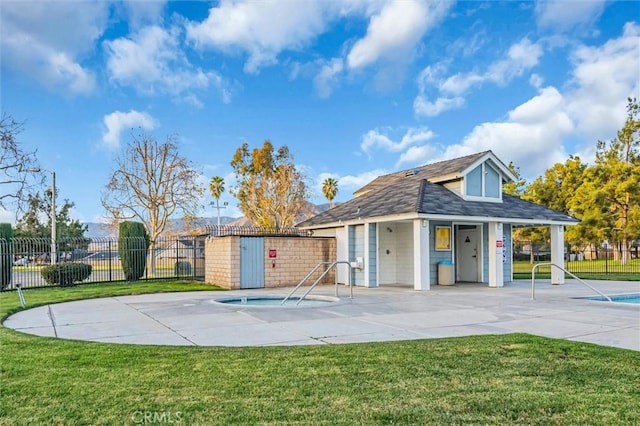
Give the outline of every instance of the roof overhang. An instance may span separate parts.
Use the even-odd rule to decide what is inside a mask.
[[[364,218],[333,222],[315,225],[301,226],[299,228],[304,230],[319,229],[327,229],[352,225],[404,221],[419,219],[459,222],[487,223],[492,222],[508,223],[517,227],[532,227],[558,225],[561,226],[569,226],[576,225],[580,222],[575,221],[547,220],[538,218],[534,219],[529,219],[505,217],[472,216],[425,214],[409,213],[408,214],[381,216],[378,217]]]

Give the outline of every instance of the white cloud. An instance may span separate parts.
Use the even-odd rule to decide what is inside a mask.
[[[198,47],[210,47],[224,51],[247,53],[249,56],[245,65],[245,72],[256,73],[261,67],[276,63],[278,54],[283,50],[301,48],[325,30],[330,10],[340,6],[329,2],[238,1],[223,0],[217,6],[210,9],[208,17],[202,23],[191,23],[187,25],[187,35]]]
[[[121,134],[124,130],[139,127],[145,130],[151,130],[155,128],[157,124],[154,118],[146,113],[133,110],[126,112],[116,111],[103,117],[103,122],[105,129],[102,139],[103,144],[109,149],[114,150],[118,149],[120,145],[120,140]]]
[[[537,65],[543,53],[542,47],[538,43],[533,43],[526,37],[511,46],[504,58],[493,63],[483,72],[458,73],[446,78],[442,77],[446,67],[446,63],[440,63],[434,66],[428,66],[421,72],[417,80],[419,92],[414,101],[414,113],[418,116],[434,117],[447,110],[459,108],[465,104],[463,96],[473,87],[488,82],[503,86]],[[429,101],[426,92],[434,85],[438,91],[438,98],[434,101]]]
[[[364,152],[368,152],[376,148],[391,152],[400,152],[417,143],[424,142],[434,137],[434,133],[426,127],[421,127],[417,128],[409,128],[399,141],[395,142],[390,137],[378,130],[371,130],[363,136],[363,140],[361,144],[361,148]]]
[[[542,27],[550,27],[562,31],[577,26],[588,25],[594,22],[603,12],[605,5],[605,0],[582,0],[578,1],[558,0],[539,0],[536,5],[535,11],[538,25]]]
[[[510,46],[506,57],[490,65],[485,72],[481,74],[473,73],[453,75],[440,84],[440,91],[448,94],[457,95],[461,95],[467,92],[471,87],[487,82],[491,82],[499,85],[503,85],[509,82],[516,77],[520,76],[526,71],[537,65],[543,53],[541,46],[525,38]]]
[[[579,155],[583,161],[593,161],[596,141],[613,139],[626,120],[626,101],[628,97],[637,95],[640,91],[640,24],[626,23],[622,36],[609,40],[601,46],[583,46],[575,49],[570,58],[574,66],[572,77],[564,93],[553,87],[542,87],[543,78],[536,74],[531,76],[530,83],[540,91],[537,95],[510,111],[505,121],[483,123],[477,126],[466,136],[461,144],[450,146],[445,153],[446,159],[490,149],[505,161],[512,161],[519,166],[524,177],[530,179],[536,177],[557,162],[564,162],[569,154]]]
[[[443,1],[429,2],[417,0],[393,0],[386,3],[379,13],[371,17],[366,36],[356,42],[347,57],[347,63],[351,69],[358,69],[372,64],[383,58],[395,58],[405,55],[412,50],[426,32],[438,23],[445,15],[452,3]]]
[[[148,1],[150,0],[134,1],[131,0],[116,4],[124,8],[129,27],[138,28],[142,27],[146,25],[156,24],[162,21],[162,17],[167,1],[163,0],[158,0]]]
[[[0,223],[9,223],[13,225],[15,225],[15,212],[13,212],[0,208]]]
[[[633,23],[626,23],[623,33],[619,38],[609,40],[603,46],[584,46],[577,49],[570,58],[575,66],[571,82],[571,89],[567,96],[568,110],[577,123],[578,131],[594,144],[598,140],[608,140],[614,138],[618,129],[622,126],[626,118],[626,101],[628,97],[637,97],[640,92],[640,25]]]
[[[462,74],[458,73],[448,78],[439,85],[440,92],[456,95],[460,95],[465,93],[473,86],[482,83],[488,79],[486,75],[481,75],[474,73]]]
[[[557,162],[562,162],[566,159],[567,155],[563,147],[563,140],[574,132],[574,123],[566,112],[565,100],[558,90],[552,87],[548,87],[540,90],[539,94],[509,112],[507,120],[503,122],[486,122],[477,126],[466,136],[461,144],[449,146],[444,157],[451,158],[491,149],[500,158],[507,162],[512,161],[521,168],[522,175],[526,178],[536,177],[544,170]]]
[[[323,64],[319,72],[314,79],[314,83],[316,91],[321,98],[326,98],[330,96],[334,86],[337,84],[337,79],[344,69],[342,58],[334,58],[327,63]]]
[[[343,45],[347,52],[343,62],[350,69],[359,69],[383,60],[390,64],[407,60],[425,33],[442,20],[453,3],[448,1],[406,0],[384,0],[374,1],[352,0],[344,2],[301,2],[222,0],[219,4],[211,8],[205,21],[187,23],[187,37],[199,48],[213,48],[227,53],[247,55],[244,70],[249,73],[256,73],[263,67],[276,64],[282,51],[302,49],[327,30],[332,22],[349,15],[369,20],[366,34],[355,42],[349,41]],[[322,97],[332,85],[325,85],[327,74],[334,80],[338,75],[334,58],[314,81]]]
[[[158,26],[150,26],[142,29],[129,38],[121,38],[104,42],[107,53],[107,69],[110,81],[126,86],[131,86],[141,93],[151,95],[157,92],[170,94],[196,106],[202,103],[192,91],[204,91],[210,87],[214,87],[220,91],[223,102],[230,102],[230,88],[221,76],[213,72],[206,72],[191,65],[180,45],[180,31],[175,27],[167,30]]]
[[[396,164],[396,168],[398,168],[404,164],[410,164],[416,165],[421,164],[425,164],[431,161],[436,153],[435,147],[428,145],[423,145],[421,146],[414,146],[410,147],[407,151],[402,154]]]
[[[3,67],[28,76],[44,86],[69,94],[85,94],[93,91],[95,84],[95,75],[81,64],[82,59],[93,53],[96,41],[102,34],[108,22],[109,6],[108,2],[88,2],[79,7],[77,2],[41,2],[2,2],[0,17],[0,48],[2,52]]]
[[[544,78],[538,74],[535,73],[530,76],[529,83],[534,87],[538,89],[540,89],[544,84]]]
[[[348,195],[361,188],[379,176],[389,173],[388,171],[381,169],[377,169],[375,170],[368,171],[355,175],[350,175],[342,176],[338,178],[334,176],[338,182],[339,194],[345,199],[350,199]]]
[[[416,115],[421,116],[433,117],[439,115],[445,111],[459,108],[464,105],[465,101],[463,97],[455,97],[451,98],[445,97],[440,97],[434,102],[430,102],[423,95],[418,95],[414,101],[414,111]]]

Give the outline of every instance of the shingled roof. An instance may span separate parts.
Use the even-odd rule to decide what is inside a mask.
[[[423,179],[436,179],[445,176],[457,175],[461,173],[477,161],[486,156],[490,156],[497,162],[506,169],[506,167],[493,154],[490,150],[449,160],[441,161],[425,165],[418,167],[380,176],[375,179],[363,187],[354,192],[354,196],[359,196],[374,190],[386,187],[393,183],[404,179],[405,177],[415,175]]]
[[[542,224],[555,223],[578,223],[576,219],[565,214],[503,193],[502,203],[464,200],[457,194],[438,183],[429,182],[429,178],[460,172],[488,153],[484,152],[453,160],[436,163],[418,168],[415,173],[399,172],[379,177],[358,191],[361,195],[300,223],[296,226],[305,228],[345,221],[414,213],[424,215],[462,216],[480,218],[498,218],[526,222],[537,221]]]

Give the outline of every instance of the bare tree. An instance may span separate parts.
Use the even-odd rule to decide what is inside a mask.
[[[23,123],[18,122],[8,115],[3,112],[0,121],[0,208],[5,209],[15,208],[16,213],[22,211],[25,206],[30,187],[34,177],[39,176],[43,179],[42,175],[32,171],[37,168],[37,162],[35,152],[30,152],[23,150],[17,140],[17,136],[23,129]]]
[[[200,197],[204,194],[204,189],[197,181],[199,173],[189,161],[179,155],[178,148],[174,137],[169,136],[164,144],[160,144],[151,136],[143,135],[129,143],[123,155],[117,159],[118,165],[110,179],[102,196],[102,204],[111,220],[119,222],[125,220],[138,220],[145,224],[153,243],[166,228],[168,219],[178,212],[185,216],[195,215]]]

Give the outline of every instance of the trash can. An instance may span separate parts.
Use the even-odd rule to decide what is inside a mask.
[[[450,260],[443,260],[438,263],[438,285],[454,285],[454,263]]]

